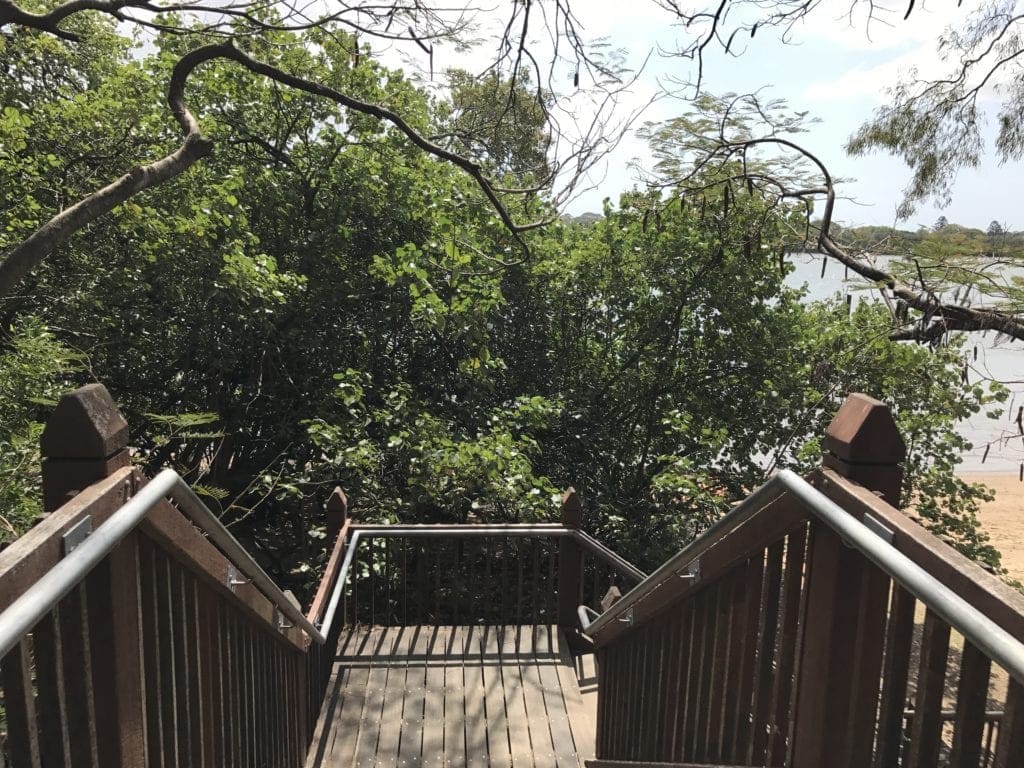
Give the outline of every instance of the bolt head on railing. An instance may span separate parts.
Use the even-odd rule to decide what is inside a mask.
[[[43,481],[44,511],[52,512],[81,490],[128,465],[128,425],[107,389],[102,384],[93,383],[62,396],[47,422],[41,437],[41,451],[43,459]]]
[[[894,506],[898,506],[903,475],[901,466],[906,454],[906,448],[890,409],[883,403],[862,393],[852,393],[844,402],[829,425],[823,440],[823,465],[873,491]]]

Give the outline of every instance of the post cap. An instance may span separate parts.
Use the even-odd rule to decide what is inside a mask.
[[[822,445],[823,450],[850,464],[896,465],[904,460],[906,453],[906,447],[889,408],[883,403],[862,393],[852,393],[846,399],[827,428]]]
[[[582,505],[579,496],[573,487],[569,487],[563,494],[562,499],[562,521],[565,526],[578,528],[582,524]]]
[[[128,446],[128,425],[106,387],[99,383],[93,383],[63,395],[47,422],[41,437],[41,452],[45,458],[79,459],[107,458]]]
[[[340,486],[336,486],[327,501],[326,505],[326,509],[329,515],[333,516],[337,516],[343,519],[347,516],[347,497]]]

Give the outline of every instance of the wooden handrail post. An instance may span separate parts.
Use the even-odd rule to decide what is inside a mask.
[[[577,609],[582,601],[583,573],[583,551],[572,538],[562,537],[559,544],[558,601],[558,624],[562,629],[573,630],[578,626]],[[582,507],[578,494],[571,486],[563,495],[561,513],[562,523],[565,527],[578,530],[582,523]]]
[[[41,437],[41,452],[43,459],[43,505],[46,513],[52,512],[64,504],[68,499],[93,483],[128,465],[128,426],[107,389],[102,384],[94,383],[62,396],[47,422]]]
[[[885,404],[864,394],[852,393],[843,403],[827,429],[822,444],[824,466],[876,493],[894,507],[900,507],[900,493],[903,477],[902,464],[907,451],[891,412]]]
[[[816,768],[827,765],[837,768],[853,768],[870,763],[883,654],[889,583],[887,576],[859,552],[846,546],[837,534],[823,524],[813,522],[809,541],[806,605],[801,644],[789,766],[796,768]],[[863,394],[849,395],[829,426],[823,444],[823,465],[879,494],[892,505],[899,504],[905,446],[887,406]]]
[[[336,486],[330,496],[326,504],[326,527],[328,552],[333,547],[339,533],[348,517],[348,505],[347,498],[342,488]]]
[[[82,630],[88,637],[97,753],[100,765],[122,768],[146,765],[145,711],[141,645],[138,546],[137,533],[131,533],[85,578],[84,591],[88,619]],[[51,513],[81,491],[128,465],[128,425],[104,385],[95,382],[62,396],[45,427],[41,438],[44,510]]]

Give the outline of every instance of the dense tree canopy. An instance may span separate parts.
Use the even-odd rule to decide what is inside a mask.
[[[591,226],[530,226],[557,219],[557,194],[544,191],[568,169],[575,178],[608,141],[603,129],[560,157],[551,78],[514,41],[526,39],[531,2],[513,4],[501,66],[479,78],[452,71],[450,92],[432,95],[400,71],[383,66],[363,40],[391,35],[422,47],[462,31],[460,17],[432,14],[420,2],[382,12],[353,4],[312,23],[285,6],[268,15],[234,4],[213,18],[198,6],[93,3],[25,8],[0,0],[3,111],[0,115],[0,248],[8,262],[46,240],[45,253],[8,283],[0,314],[5,335],[0,355],[0,482],[4,530],[12,536],[36,514],[35,441],[48,404],[62,388],[93,378],[106,382],[129,416],[142,464],[177,466],[239,534],[256,545],[270,568],[300,586],[320,550],[319,508],[334,483],[350,489],[357,517],[396,520],[530,520],[553,515],[557,490],[574,483],[586,499],[588,525],[649,566],[690,538],[775,468],[816,464],[816,440],[847,391],[862,390],[892,403],[910,444],[905,498],[928,500],[920,512],[971,556],[999,565],[974,516],[985,490],[957,480],[952,472],[963,444],[953,425],[1000,398],[964,381],[956,339],[935,350],[893,341],[891,305],[810,304],[787,283],[786,248],[807,238],[811,201],[827,200],[818,243],[834,258],[861,264],[831,239],[832,182],[825,169],[799,146],[761,129],[800,128],[781,106],[706,95],[681,119],[646,129],[660,163],[649,188],[628,193]],[[879,279],[933,327],[933,294],[896,270]],[[625,82],[603,60],[580,47],[578,66],[603,88],[596,112]],[[578,42],[566,3],[547,21]],[[802,153],[810,165],[780,164],[772,148]],[[133,18],[146,35],[131,39],[114,22]]]

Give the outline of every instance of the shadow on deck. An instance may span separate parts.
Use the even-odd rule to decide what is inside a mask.
[[[306,768],[353,766],[534,766],[538,768],[577,768],[593,756],[595,705],[594,696],[582,696],[577,671],[564,634],[555,626],[419,626],[373,627],[360,626],[347,629],[339,641],[338,654]]]

